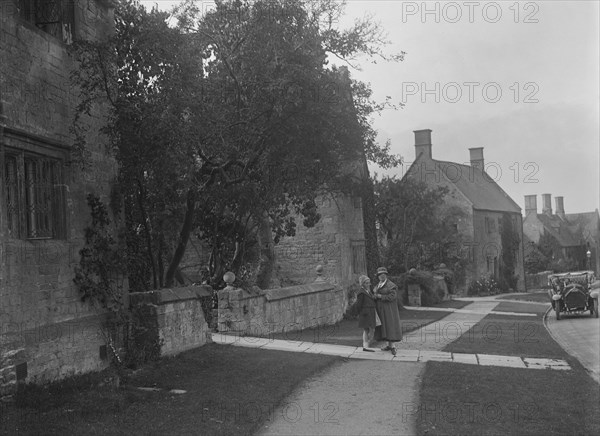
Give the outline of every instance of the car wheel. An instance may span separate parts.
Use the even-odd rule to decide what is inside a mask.
[[[560,320],[560,312],[561,304],[560,300],[556,300],[558,301],[555,301],[555,305],[554,306],[556,314],[556,320]]]

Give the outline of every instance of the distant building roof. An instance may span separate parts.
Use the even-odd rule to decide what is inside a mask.
[[[537,214],[537,218],[541,221],[546,232],[547,230],[558,242],[563,247],[567,247],[578,246],[582,244],[582,241],[578,231],[571,226],[557,215],[550,215],[542,213],[543,214]]]

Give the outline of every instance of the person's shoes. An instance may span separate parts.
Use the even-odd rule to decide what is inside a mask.
[[[368,348],[364,348],[363,346],[363,351],[368,352],[373,352],[376,351]]]
[[[390,346],[386,346],[380,349],[383,351],[390,351],[392,348]]]
[[[393,347],[391,348],[391,352],[395,357],[396,355],[397,351],[395,347]]]

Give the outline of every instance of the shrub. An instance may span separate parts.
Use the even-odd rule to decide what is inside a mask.
[[[441,302],[444,297],[444,291],[437,286],[436,281],[433,276],[433,272],[423,271],[414,271],[411,273],[405,273],[398,276],[394,276],[391,280],[398,285],[402,300],[404,304],[408,304],[408,294],[407,290],[409,284],[416,284],[420,286],[421,290],[421,306],[432,306]]]
[[[359,284],[353,283],[347,288],[346,292],[347,302],[347,306],[344,314],[342,319],[355,319],[358,315],[358,311],[356,305],[356,301],[359,288]]]
[[[467,293],[470,296],[497,295],[501,292],[501,288],[498,282],[492,277],[486,277],[470,282]]]

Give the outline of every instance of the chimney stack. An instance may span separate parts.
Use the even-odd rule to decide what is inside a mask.
[[[484,166],[483,147],[478,147],[476,148],[469,148],[470,156],[470,161],[471,167],[476,168],[483,170],[486,168]]]
[[[469,153],[471,162],[471,166],[474,168],[478,168],[483,171],[485,168],[483,160],[483,147],[476,147],[474,148],[469,148]]]
[[[551,200],[551,194],[542,194],[543,204],[542,212],[543,214],[552,215]]]
[[[431,129],[426,129],[422,130],[414,130],[415,138],[415,160],[423,153],[424,157],[431,159],[432,158]]]
[[[535,195],[527,195],[523,198],[525,198],[525,217],[527,217],[530,213],[534,214],[537,214],[537,196]]]
[[[555,199],[556,214],[562,219],[565,219],[564,205],[562,196],[556,196]]]

